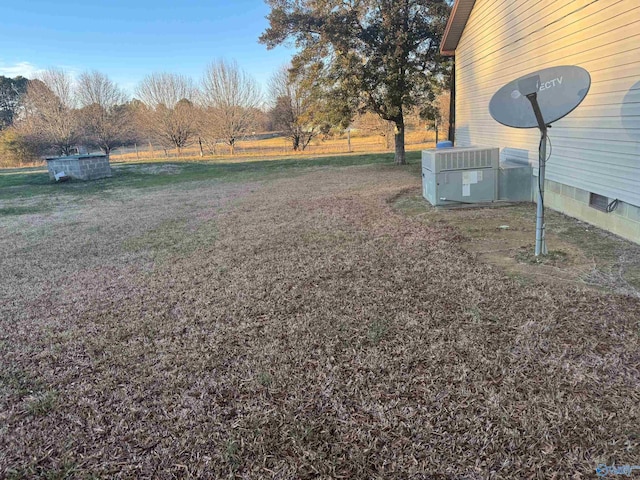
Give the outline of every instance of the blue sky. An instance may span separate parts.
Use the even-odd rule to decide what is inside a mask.
[[[234,60],[264,86],[272,73],[291,58],[293,51],[282,46],[270,51],[256,40],[268,25],[266,18],[270,8],[261,0],[128,0],[88,0],[82,1],[60,0],[17,0],[3,3],[0,25],[0,75],[33,77],[38,70],[54,67],[62,68],[76,75],[85,70],[98,70],[108,75],[131,93],[139,80],[149,73],[164,71],[188,75],[198,81],[208,63],[220,58]]]

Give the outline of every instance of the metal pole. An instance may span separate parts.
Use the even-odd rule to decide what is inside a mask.
[[[545,171],[546,153],[547,133],[546,129],[541,131],[541,140],[539,150],[538,186],[537,201],[536,232],[535,256],[546,255],[547,251],[545,237],[544,210],[544,193]]]
[[[546,154],[547,132],[548,127],[545,122],[537,100],[537,91],[526,95],[527,99],[531,102],[541,135],[539,150],[538,173],[538,184],[536,226],[535,256],[546,255],[547,251],[545,237],[544,212],[544,192],[545,170]]]

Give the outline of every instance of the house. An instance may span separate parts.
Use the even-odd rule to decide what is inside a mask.
[[[640,244],[640,3],[636,0],[582,0],[566,1],[544,0],[456,0],[441,45],[441,53],[455,57],[455,145],[499,147],[501,158],[531,163],[537,176],[539,131],[535,129],[516,129],[503,126],[492,119],[488,107],[492,95],[507,82],[537,70],[558,65],[577,65],[587,70],[591,77],[591,88],[584,102],[566,117],[554,123],[549,133],[552,144],[552,155],[546,169],[545,206],[603,228]]]

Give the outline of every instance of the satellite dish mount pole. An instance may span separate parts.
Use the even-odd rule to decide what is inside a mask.
[[[571,113],[585,99],[591,84],[590,74],[580,66],[558,66],[543,69],[508,82],[494,94],[489,104],[490,115],[499,123],[514,128],[533,128],[538,127],[541,133],[539,148],[537,209],[535,253],[536,257],[547,254],[544,217],[544,188],[547,153],[548,130],[552,123]],[[531,113],[532,109],[534,114],[532,119]]]
[[[541,133],[541,138],[539,148],[537,206],[535,256],[546,255],[547,251],[545,236],[544,211],[544,192],[547,131],[549,127],[545,122],[539,105],[537,99],[537,93],[541,79],[536,75],[522,80],[518,83],[518,87],[521,94],[525,95],[531,104]]]

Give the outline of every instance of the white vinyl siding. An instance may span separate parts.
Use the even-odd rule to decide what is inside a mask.
[[[500,125],[491,118],[488,109],[489,100],[499,88],[509,81],[536,70],[558,65],[579,65],[591,74],[592,86],[584,102],[573,113],[553,124],[549,132],[553,148],[547,171],[547,179],[640,206],[640,2],[636,0],[476,0],[475,4],[456,50],[456,146],[499,146],[503,156],[518,157],[536,165],[539,136],[537,129],[514,129]]]

